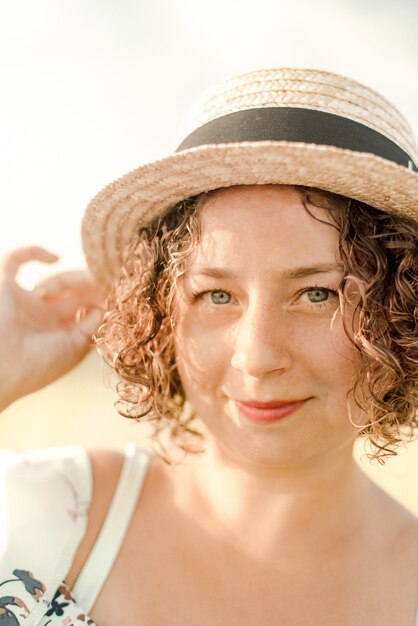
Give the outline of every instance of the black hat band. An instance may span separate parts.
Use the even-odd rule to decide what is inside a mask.
[[[261,107],[234,112],[212,120],[195,130],[181,143],[176,152],[203,145],[212,144],[269,141],[285,141],[332,146],[357,152],[370,153],[391,161],[413,171],[418,171],[417,166],[409,155],[393,141],[379,132],[365,125],[345,117],[317,110],[292,107]]]

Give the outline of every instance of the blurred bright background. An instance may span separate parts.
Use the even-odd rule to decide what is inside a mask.
[[[89,199],[109,181],[144,162],[163,156],[175,146],[181,120],[189,104],[207,87],[228,75],[261,67],[288,66],[313,67],[337,72],[367,83],[387,97],[402,111],[418,135],[417,63],[418,59],[418,3],[414,0],[289,0],[213,0],[205,2],[198,0],[18,0],[11,2],[0,1],[0,150],[2,185],[0,252],[33,242],[61,255],[55,270],[83,266],[83,258],[78,231],[83,210]],[[144,431],[116,414],[110,390],[104,386],[102,368],[94,353],[74,371],[46,389],[16,403],[1,415],[1,446],[19,449],[75,443],[96,447],[111,446],[122,447],[127,440],[142,441]],[[418,444],[414,444],[383,467],[362,461],[363,468],[388,490],[418,514]],[[52,269],[33,264],[23,270],[20,281],[28,287]]]

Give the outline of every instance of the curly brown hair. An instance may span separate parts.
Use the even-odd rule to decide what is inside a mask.
[[[358,426],[358,434],[366,435],[372,445],[372,456],[382,462],[389,455],[394,455],[400,442],[413,438],[418,426],[417,404],[418,350],[416,335],[418,312],[416,292],[418,267],[417,260],[417,224],[409,218],[381,211],[358,201],[326,191],[298,186],[305,209],[311,214],[309,205],[326,209],[339,235],[339,248],[345,275],[339,287],[341,308],[348,303],[355,285],[355,326],[345,326],[345,331],[359,356],[359,366],[350,393],[369,417],[366,425]],[[180,201],[171,211],[140,230],[126,254],[126,261],[121,271],[120,280],[109,296],[107,313],[96,335],[97,346],[104,359],[118,375],[116,408],[122,415],[132,418],[153,420],[156,434],[167,427],[171,437],[182,447],[187,446],[187,434],[199,435],[192,423],[194,415],[187,402],[176,365],[173,335],[173,296],[177,281],[185,271],[187,260],[196,248],[200,237],[199,214],[210,193]]]

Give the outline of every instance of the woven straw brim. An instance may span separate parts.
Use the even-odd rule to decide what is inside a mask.
[[[319,188],[356,199],[379,209],[410,217],[418,221],[418,174],[394,163],[367,153],[360,153],[333,147],[302,143],[262,141],[264,142],[209,145],[183,151],[156,162],[139,167],[105,187],[88,205],[82,224],[83,247],[88,264],[99,283],[108,287],[117,280],[128,246],[140,227],[166,212],[181,200],[209,190],[237,185],[271,184],[301,185]]]

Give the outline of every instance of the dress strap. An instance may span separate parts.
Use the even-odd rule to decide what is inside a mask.
[[[113,565],[122,544],[145,478],[150,458],[149,452],[130,443],[125,450],[125,458],[118,483],[106,517],[98,537],[80,574],[73,588],[73,596],[86,613],[89,613]]]

